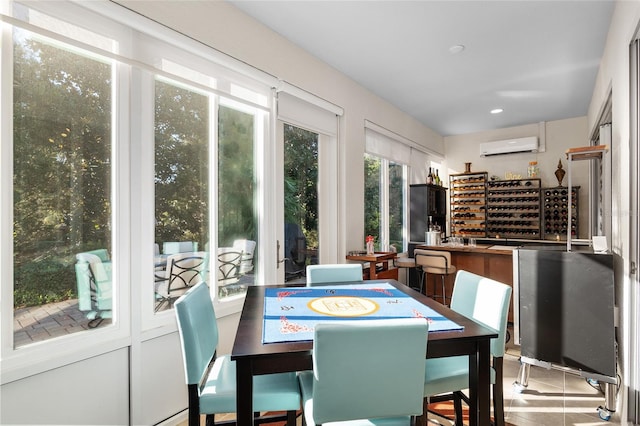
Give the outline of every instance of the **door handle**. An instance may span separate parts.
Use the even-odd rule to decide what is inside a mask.
[[[280,264],[285,262],[287,259],[286,257],[281,259],[280,258],[280,250],[281,246],[279,240],[277,240],[277,269],[281,268],[280,267]]]

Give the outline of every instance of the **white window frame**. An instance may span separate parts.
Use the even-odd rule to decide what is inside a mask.
[[[100,46],[92,46],[49,28],[39,28],[12,15],[12,2],[0,2],[0,40],[1,50],[0,89],[0,135],[3,140],[13,140],[12,25],[18,25],[87,52],[114,60],[112,132],[112,170],[114,289],[115,287],[113,325],[84,332],[80,332],[13,349],[13,213],[12,144],[0,144],[0,276],[0,334],[1,384],[6,383],[125,347],[137,346],[141,341],[176,331],[174,314],[153,315],[153,283],[144,280],[152,280],[153,272],[144,265],[153,265],[153,222],[146,213],[147,206],[153,206],[153,173],[153,111],[143,99],[153,99],[153,72],[157,64],[140,61],[140,45],[135,39],[135,33],[154,38],[156,47],[164,43],[179,54],[175,57],[193,56],[193,65],[224,78],[224,86],[203,87],[216,98],[223,96],[246,103],[258,111],[256,130],[266,143],[256,143],[261,150],[272,139],[270,125],[275,109],[271,88],[279,84],[275,78],[109,2],[28,2],[27,6],[58,19],[80,25],[114,39],[113,51],[106,51]],[[227,303],[218,303],[217,316],[240,312],[243,298],[239,297]],[[250,92],[242,88],[262,90],[262,95],[249,98]],[[211,197],[210,212],[217,212],[217,198]],[[217,117],[210,125],[217,141]],[[265,201],[262,195],[258,209],[264,209]],[[217,223],[214,216],[210,225],[212,229]],[[218,191],[214,179],[212,189]]]
[[[1,384],[67,364],[71,361],[87,358],[130,345],[130,332],[129,263],[130,255],[128,237],[130,228],[129,213],[129,153],[128,148],[129,87],[128,83],[129,65],[115,62],[113,68],[112,141],[112,191],[113,261],[114,265],[113,276],[114,299],[113,324],[107,327],[72,334],[17,348],[13,348],[13,240],[12,236],[13,220],[13,191],[12,164],[13,160],[12,143],[0,146],[0,176],[2,193],[0,219],[0,284],[1,313],[0,318],[0,356],[2,368],[0,372]],[[13,64],[12,25],[3,24],[1,37],[2,49],[0,76],[0,134],[3,140],[13,141],[13,97],[12,76]],[[64,43],[70,43],[75,47],[96,54],[96,50],[70,39],[11,18],[11,3],[2,12],[2,19],[18,25]],[[111,25],[98,17],[92,16],[98,26],[116,40],[126,40],[131,32],[116,24]],[[55,6],[45,2],[36,5],[44,12],[56,17]],[[85,12],[73,5],[65,10],[65,16],[78,16]]]

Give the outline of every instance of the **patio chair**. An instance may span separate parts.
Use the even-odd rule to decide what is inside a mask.
[[[85,313],[86,318],[89,320],[88,327],[95,328],[106,318],[112,318],[112,270],[107,249],[99,249],[76,254],[77,263],[75,265],[79,310]]]
[[[156,280],[156,296],[157,300],[156,311],[166,302],[170,308],[176,299],[187,291],[191,287],[205,279],[206,265],[208,261],[208,256],[207,252],[189,252],[169,255],[167,261],[164,280]]]
[[[243,253],[242,251],[236,251],[232,248],[218,248],[218,268],[217,279],[218,285],[222,287],[239,282]]]
[[[168,255],[180,253],[194,252],[198,251],[198,243],[193,241],[181,241],[179,242],[173,241],[169,242],[163,242],[163,254]]]
[[[256,241],[244,239],[239,239],[234,241],[232,247],[234,251],[238,252],[242,252],[241,265],[240,263],[239,273],[243,275],[247,274],[253,271],[254,267],[253,261],[254,259],[254,253],[256,245]]]

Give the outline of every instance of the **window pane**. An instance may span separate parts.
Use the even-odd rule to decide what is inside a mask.
[[[404,198],[404,165],[393,163],[389,163],[389,216],[388,220],[389,228],[389,247],[394,246],[397,252],[402,252],[404,247],[403,236],[404,209],[406,204]]]
[[[156,311],[169,309],[177,297],[184,293],[185,288],[207,278],[208,265],[209,219],[208,207],[209,177],[208,145],[209,135],[209,97],[179,86],[156,80],[155,89],[155,229],[156,250],[155,267],[155,295]]]
[[[381,222],[381,212],[382,208],[381,201],[381,186],[382,176],[381,159],[365,153],[364,164],[364,170],[365,174],[364,178],[365,192],[364,196],[365,210],[365,236],[370,235],[375,236],[375,246],[376,250],[380,250],[380,235],[382,235]]]
[[[258,256],[256,249],[258,233],[254,202],[255,198],[254,155],[254,115],[220,105],[218,123],[218,268],[217,274],[218,296],[222,298],[246,292],[246,286],[255,283],[255,262]]]
[[[284,124],[284,176],[285,254],[285,280],[290,281],[301,278],[306,273],[306,265],[318,263],[318,251],[319,247],[318,232],[319,213],[318,208],[318,146],[319,134],[290,125]]]
[[[67,50],[61,45],[48,43],[34,38],[27,31],[15,30],[14,35],[13,163],[14,171],[13,191],[14,207],[14,347],[111,323],[112,302],[111,259],[112,240],[111,197],[111,157],[112,65]]]

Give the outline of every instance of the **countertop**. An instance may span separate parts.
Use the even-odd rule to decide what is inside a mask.
[[[493,245],[479,244],[472,246],[467,245],[461,246],[454,246],[447,243],[437,246],[431,246],[427,245],[422,242],[418,242],[416,248],[417,249],[424,249],[445,251],[454,252],[461,252],[485,254],[513,255],[513,250],[516,250],[520,247],[516,246]]]

